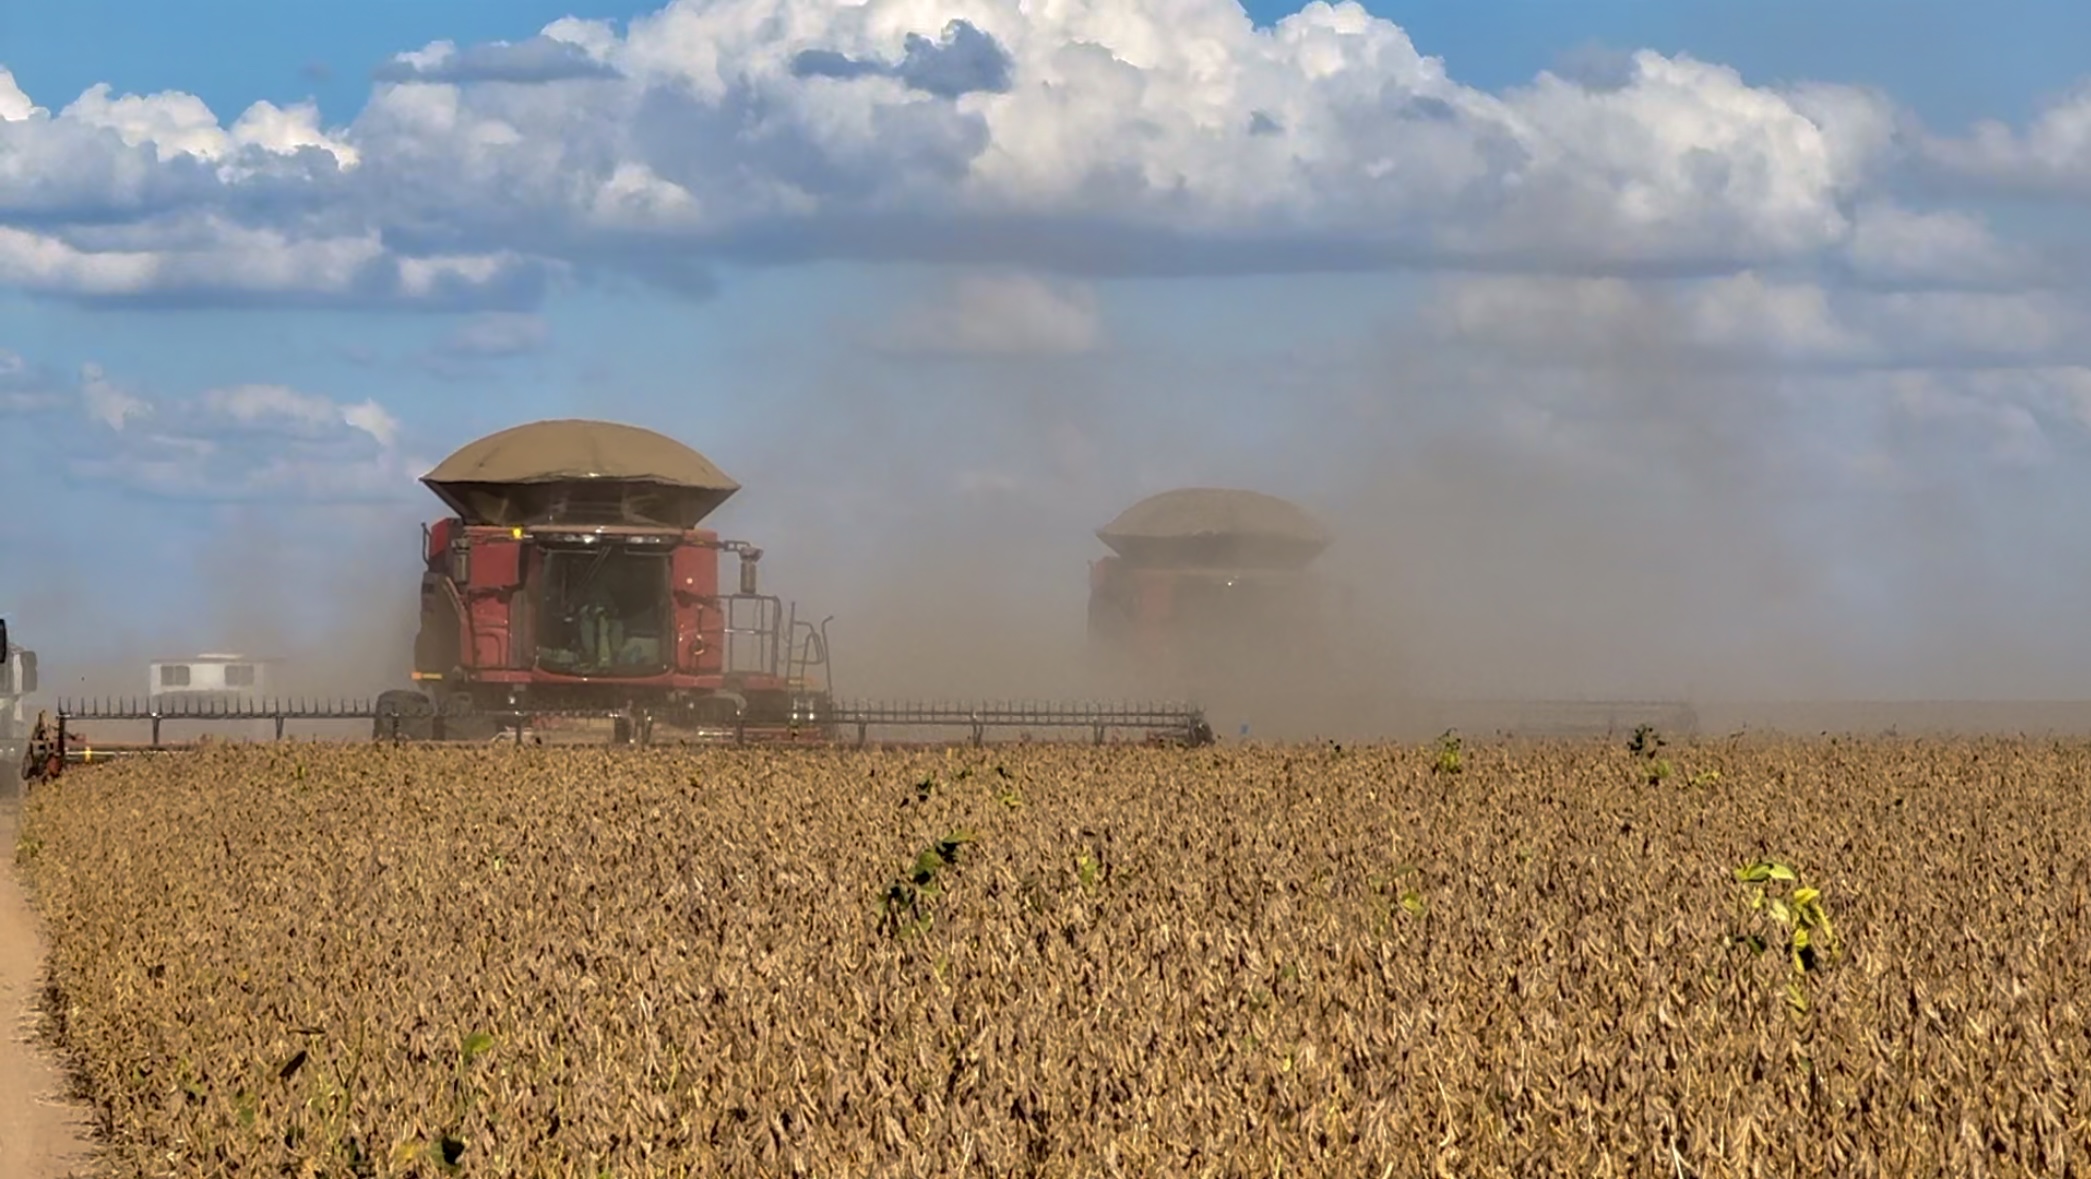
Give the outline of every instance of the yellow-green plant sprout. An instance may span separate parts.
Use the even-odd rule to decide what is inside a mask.
[[[1770,922],[1791,964],[1791,978],[1787,991],[1787,1002],[1798,1014],[1808,1011],[1806,980],[1832,962],[1838,954],[1838,939],[1818,888],[1806,885],[1792,866],[1776,860],[1760,860],[1734,870],[1737,881],[1746,886],[1746,911]],[[1771,947],[1772,941],[1757,932],[1739,934],[1732,940],[1758,954]],[[1776,888],[1787,885],[1783,895]]]
[[[880,929],[891,936],[902,937],[927,931],[934,924],[934,913],[928,907],[942,892],[939,876],[944,869],[958,862],[961,849],[976,838],[970,831],[959,830],[951,833],[931,844],[918,854],[912,865],[889,884],[883,896]]]
[[[1438,741],[1436,752],[1432,765],[1433,772],[1440,775],[1456,775],[1464,770],[1463,751],[1463,743],[1456,733],[1448,730]]]
[[[1099,864],[1096,858],[1086,849],[1076,855],[1076,871],[1083,890],[1094,890],[1099,878]]]
[[[1421,919],[1428,910],[1428,902],[1421,889],[1421,872],[1417,865],[1408,862],[1396,865],[1384,874],[1375,874],[1367,881],[1380,907],[1375,920],[1381,930],[1391,931],[1396,910],[1407,913],[1411,918]]]

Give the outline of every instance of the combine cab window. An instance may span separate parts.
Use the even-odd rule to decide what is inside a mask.
[[[666,555],[605,549],[580,551],[555,549],[545,552],[538,624],[539,665],[547,671],[575,675],[645,675],[666,671],[672,647],[672,620],[669,608],[669,569]]]

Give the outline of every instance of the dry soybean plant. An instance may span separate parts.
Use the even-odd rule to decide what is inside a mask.
[[[109,1175],[1160,1175],[1573,1176],[2086,1175],[2091,1124],[2091,860],[2091,746],[2024,742],[1676,742],[1663,749],[1698,787],[1648,773],[1649,757],[1618,742],[1171,750],[1031,747],[909,752],[242,746],[80,770],[29,799],[19,856],[50,929],[53,1015],[103,1127]]]

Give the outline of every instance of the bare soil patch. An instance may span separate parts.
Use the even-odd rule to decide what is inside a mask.
[[[66,1083],[62,1070],[40,1044],[37,1031],[41,1023],[39,1007],[43,953],[36,917],[20,886],[13,863],[18,821],[16,796],[11,792],[13,767],[3,767],[8,784],[0,787],[0,886],[0,1175],[25,1179],[49,1179],[92,1174],[87,1111],[66,1099]]]

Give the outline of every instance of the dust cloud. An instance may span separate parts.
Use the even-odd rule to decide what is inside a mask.
[[[2091,699],[2091,638],[2061,588],[2091,570],[2041,474],[2002,484],[1990,466],[1957,466],[1967,434],[1912,437],[1895,401],[1858,377],[1786,363],[1743,343],[1708,344],[1674,285],[1448,279],[1427,284],[1423,303],[1313,356],[1244,340],[1208,349],[1119,346],[1088,355],[897,361],[837,346],[796,392],[771,398],[789,443],[721,459],[748,487],[718,518],[768,539],[771,586],[835,615],[836,686],[846,697],[1126,696],[1128,684],[1103,677],[1084,649],[1088,562],[1107,553],[1093,531],[1144,495],[1183,485],[1250,487],[1295,500],[1328,523],[1338,539],[1316,565],[1330,641],[1311,658],[1287,660],[1283,628],[1241,634],[1244,673],[1194,688],[1228,735],[1413,737],[1436,731],[1448,701],[1630,701],[1694,706],[1709,729],[2038,724],[2091,730],[2091,707],[2018,708],[2010,702]],[[1996,558],[2035,547],[2043,554],[2040,576]],[[1506,298],[1512,305],[1476,322],[1472,303]],[[2021,530],[2008,542],[1983,528],[2002,518]]]
[[[1668,287],[1456,279],[1425,281],[1421,301],[1310,351],[1279,342],[1152,332],[1072,355],[908,357],[836,335],[736,388],[641,420],[706,452],[744,486],[707,524],[763,547],[762,582],[815,624],[832,614],[833,687],[842,698],[921,700],[1199,698],[1223,737],[1429,737],[1456,717],[1484,727],[1495,713],[1447,711],[1447,702],[1585,700],[1691,704],[1707,727],[2091,727],[2091,708],[2007,702],[2091,700],[2091,636],[2072,593],[2091,566],[2047,475],[1960,464],[1966,436],[1931,433],[1831,375],[1708,347]],[[211,607],[179,628],[142,635],[105,627],[96,648],[134,653],[104,667],[45,656],[68,692],[142,692],[146,651],[225,649],[282,657],[282,693],[365,696],[404,683],[413,637],[420,522],[442,512],[431,495],[376,509],[224,509],[189,575]],[[1237,633],[1236,674],[1196,684],[1144,681],[1107,671],[1087,642],[1088,563],[1108,553],[1094,531],[1140,498],[1179,486],[1249,487],[1301,503],[1336,534],[1297,605],[1326,631],[1317,648],[1281,623]],[[711,426],[721,403],[759,398],[759,424],[722,435]]]
[[[175,547],[178,557],[158,563],[154,552],[95,581],[92,562],[54,562],[39,571],[10,618],[24,644],[39,650],[41,682],[31,705],[54,710],[62,700],[142,703],[151,690],[150,663],[219,651],[272,662],[264,695],[314,700],[365,698],[407,682],[417,605],[419,528],[411,507],[201,505],[203,540]],[[182,720],[166,725],[162,738],[173,742],[209,735],[235,738],[271,736],[273,724]],[[74,726],[94,741],[128,743],[149,738],[145,723],[82,722]],[[295,722],[285,731],[293,735],[338,737],[368,735],[370,722]]]

